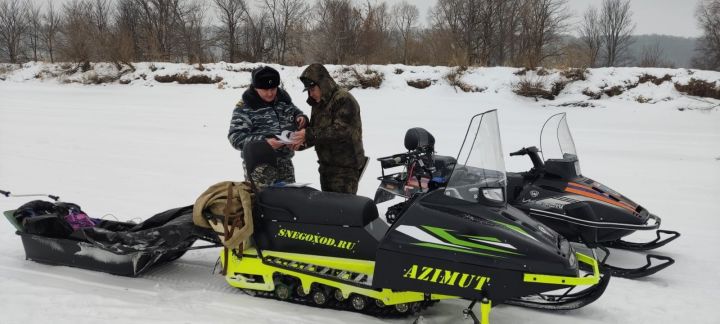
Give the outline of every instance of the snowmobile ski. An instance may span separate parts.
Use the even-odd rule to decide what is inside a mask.
[[[643,251],[652,250],[661,247],[674,240],[681,236],[679,232],[667,230],[656,230],[656,239],[646,242],[640,243],[625,241],[620,239],[613,241],[605,242],[604,245],[608,247],[619,249],[635,251]],[[670,235],[664,239],[661,238],[661,234]]]

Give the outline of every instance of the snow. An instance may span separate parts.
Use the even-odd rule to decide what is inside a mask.
[[[718,323],[715,301],[720,300],[720,284],[715,278],[720,269],[718,254],[720,219],[720,111],[678,109],[707,107],[718,100],[693,98],[678,93],[671,84],[642,84],[617,97],[590,100],[581,93],[587,88],[634,83],[640,74],[673,75],[673,81],[684,82],[693,76],[711,82],[720,80],[720,73],[703,71],[621,68],[591,70],[587,80],[569,84],[555,101],[518,97],[510,90],[521,77],[513,74],[517,68],[470,68],[462,77],[462,81],[488,90],[467,94],[448,86],[444,76],[454,69],[446,67],[369,66],[387,78],[380,89],[352,89],[361,106],[366,154],[372,159],[404,151],[402,140],[406,129],[422,126],[435,135],[438,154],[456,155],[470,115],[498,108],[505,154],[524,146],[537,145],[541,125],[550,114],[566,111],[585,174],[612,187],[663,218],[662,228],[679,231],[684,236],[652,253],[674,257],[677,263],[653,276],[637,280],[613,278],[601,299],[580,310],[556,313],[536,311],[501,305],[492,310],[492,323]],[[0,75],[0,130],[0,189],[20,193],[49,193],[79,204],[91,216],[113,215],[121,220],[143,219],[164,210],[193,203],[199,194],[218,181],[243,179],[239,155],[225,139],[232,109],[250,79],[248,70],[256,64],[207,64],[204,72],[187,65],[160,63],[136,63],[136,71],[124,75],[131,84],[82,85],[82,73],[34,78],[42,71],[62,71],[58,66],[31,63]],[[378,319],[355,313],[321,309],[249,296],[227,285],[221,276],[212,274],[219,250],[190,251],[180,259],[137,278],[127,278],[73,268],[49,266],[25,260],[21,242],[9,222],[0,224],[0,310],[0,323],[131,323],[410,323],[413,319]],[[460,316],[466,301],[444,301],[423,313],[424,323],[471,323]],[[153,76],[184,72],[223,76],[225,86],[158,84]],[[294,159],[297,180],[319,186],[315,152],[299,152]],[[280,69],[286,87],[298,107],[309,113],[299,80],[302,67],[275,67]],[[359,194],[372,197],[378,184],[379,163],[371,164],[360,185]],[[620,265],[638,266],[645,261],[641,253],[615,251],[611,260]],[[505,157],[508,170],[519,171],[530,167],[529,159]],[[13,209],[32,198],[0,198],[0,211]],[[423,90],[407,87],[405,80],[436,79],[433,85]],[[591,102],[596,108],[557,107],[564,102]],[[111,75],[115,66],[107,65],[92,70],[99,75]],[[629,238],[637,241],[655,238],[653,233],[637,233]],[[635,101],[639,95],[653,100],[644,104]],[[332,73],[342,73],[342,67],[330,66]],[[559,71],[552,71],[546,80],[557,78]]]

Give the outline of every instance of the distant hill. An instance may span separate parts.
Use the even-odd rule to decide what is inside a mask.
[[[692,58],[695,54],[694,50],[698,39],[665,35],[638,35],[633,37],[635,41],[630,50],[636,63],[642,52],[642,49],[646,46],[654,46],[657,42],[662,50],[663,54],[663,60],[668,62],[677,68],[690,68]]]

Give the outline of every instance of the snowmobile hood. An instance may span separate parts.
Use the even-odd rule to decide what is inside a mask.
[[[575,275],[577,271],[577,263],[570,257],[575,253],[566,240],[556,232],[531,218],[521,211],[510,206],[494,207],[465,201],[447,196],[441,191],[435,191],[415,201],[406,213],[413,213],[415,217],[400,217],[390,230],[383,243],[383,249],[395,250],[399,247],[405,253],[413,254],[417,257],[429,257],[443,260],[517,271],[532,271],[562,275]]]

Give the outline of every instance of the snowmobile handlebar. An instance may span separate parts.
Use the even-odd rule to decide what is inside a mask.
[[[533,146],[525,148],[525,147],[515,152],[510,153],[510,156],[516,156],[529,155],[530,158],[533,164],[534,168],[538,169],[543,168],[544,164],[539,154],[539,149],[534,146]]]

